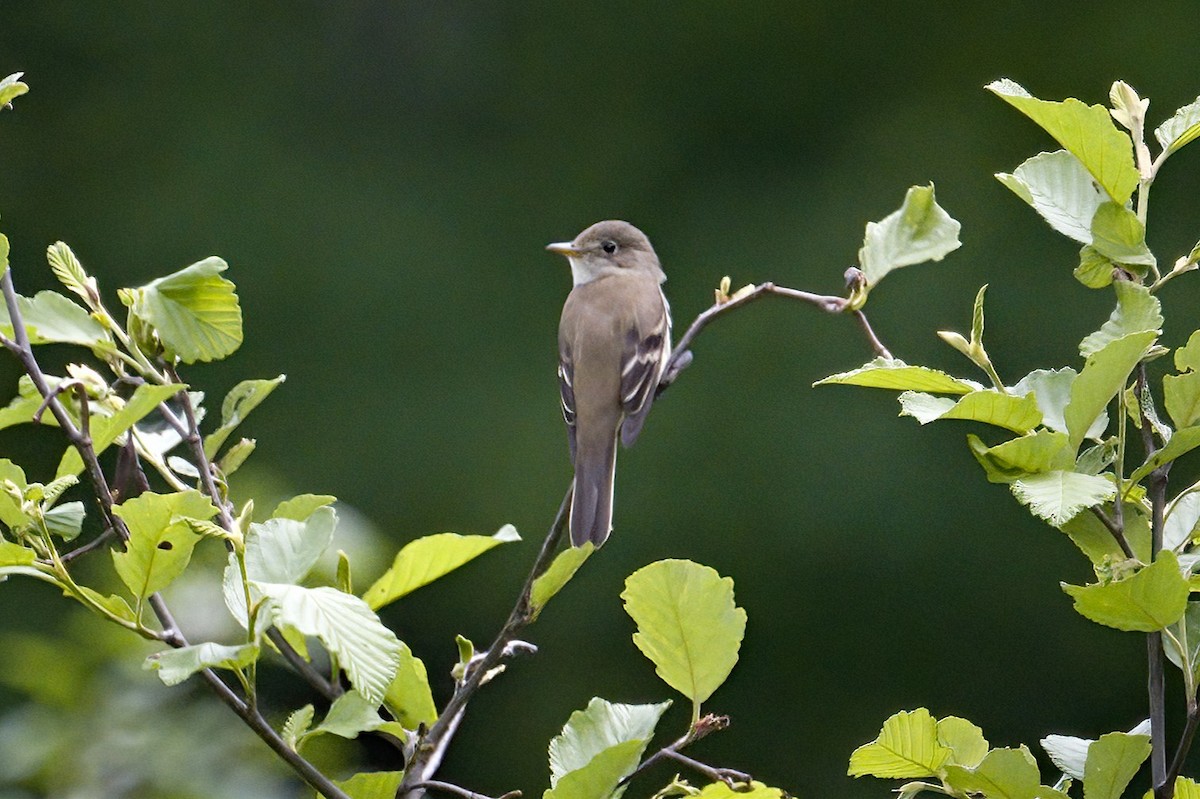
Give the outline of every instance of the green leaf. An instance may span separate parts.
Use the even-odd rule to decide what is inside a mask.
[[[1086,245],[1079,250],[1080,264],[1073,270],[1073,276],[1084,286],[1095,289],[1107,287],[1114,282],[1114,272],[1115,264],[1091,245]]]
[[[1149,735],[1130,735],[1125,733],[1113,732],[1102,736],[1088,747],[1083,779],[1085,799],[1120,799],[1125,789],[1151,752]]]
[[[223,475],[227,478],[236,472],[256,448],[256,440],[241,438],[236,444],[232,445],[218,461],[217,465]]]
[[[254,379],[241,381],[227,394],[222,404],[221,421],[220,427],[204,439],[204,449],[207,456],[212,459],[233,431],[237,428],[250,412],[265,400],[276,387],[286,380],[285,374],[272,379]]]
[[[968,435],[968,446],[985,471],[990,482],[1007,484],[1031,475],[1054,471],[1070,470],[1073,464],[1073,457],[1067,435],[1043,429],[1031,434],[1014,439],[990,448],[974,435]]]
[[[1185,346],[1175,350],[1174,361],[1177,371],[1182,372],[1191,370],[1200,371],[1200,329],[1191,334]]]
[[[947,766],[945,772],[946,783],[953,789],[968,794],[981,794],[990,799],[1037,799],[1040,788],[1040,776],[1035,760],[1024,746],[1016,749],[1004,748],[992,750],[974,770],[955,765]]]
[[[272,514],[272,518],[280,518],[301,521],[307,520],[316,510],[336,502],[337,498],[331,495],[301,494],[279,503]]]
[[[188,518],[206,520],[218,513],[210,501],[195,490],[163,495],[148,492],[113,507],[114,513],[125,521],[130,537],[123,552],[114,550],[111,555],[118,574],[134,597],[141,599],[166,587],[184,571],[190,561],[192,551],[199,537],[183,519]]]
[[[156,330],[167,352],[176,355],[186,363],[217,360],[232,354],[242,343],[242,314],[233,283],[219,275],[228,268],[221,258],[210,257],[133,291],[132,312]]]
[[[110,613],[116,617],[132,623],[137,621],[137,617],[133,610],[124,599],[116,595],[104,595],[84,585],[79,585],[75,587],[92,602],[104,608]],[[71,594],[64,587],[64,595],[77,599]]]
[[[827,385],[851,385],[902,391],[908,390],[922,392],[953,394],[966,394],[983,389],[979,383],[955,378],[941,371],[919,366],[911,366],[897,359],[876,358],[858,369],[829,376],[814,383],[814,386]]]
[[[565,586],[594,551],[594,546],[589,542],[585,542],[583,546],[567,548],[558,554],[548,568],[534,580],[531,590],[530,601],[531,620],[536,620],[547,603]]]
[[[290,627],[302,635],[317,637],[338,660],[355,689],[376,706],[383,702],[388,688],[394,679],[400,662],[401,645],[392,631],[388,629],[361,599],[329,587],[306,588],[290,585],[263,583],[254,583],[255,588],[270,599],[271,620],[278,627]]]
[[[24,73],[22,72],[17,72],[9,75],[0,82],[0,107],[6,107],[10,105],[13,99],[28,92],[28,86],[20,80]]]
[[[1156,266],[1157,261],[1145,242],[1145,228],[1135,213],[1123,205],[1112,202],[1105,202],[1097,210],[1092,220],[1092,246],[1100,253],[1114,262],[1127,265],[1151,267]]]
[[[1200,422],[1200,372],[1191,371],[1181,375],[1167,375],[1163,377],[1163,392],[1166,409],[1172,420],[1178,428],[1190,427]]]
[[[505,525],[492,536],[443,533],[424,537],[406,544],[397,554],[392,565],[363,595],[369,606],[376,610],[390,603],[464,565],[480,555],[501,544],[521,540],[513,525]]]
[[[1055,230],[1083,244],[1090,244],[1092,240],[1091,222],[1096,210],[1106,199],[1106,195],[1098,188],[1091,175],[1079,160],[1069,152],[1060,150],[1049,153],[1043,153],[1028,159],[1011,174],[998,173],[995,177],[1028,204]]]
[[[344,693],[334,700],[321,724],[310,732],[306,737],[326,733],[353,740],[362,732],[379,729],[387,723],[378,713],[378,703],[373,703],[364,698],[358,691],[352,690]]]
[[[373,772],[359,773],[344,781],[335,781],[336,785],[340,788],[352,799],[394,799],[398,792],[404,775],[403,771],[391,771],[387,772]]]
[[[696,795],[698,799],[783,799],[786,795],[780,789],[769,787],[758,781],[752,781],[748,789],[739,784],[736,790],[723,782],[715,782],[706,786]]]
[[[946,764],[954,764],[969,768],[975,768],[989,752],[989,745],[980,728],[966,719],[951,716],[937,721],[937,735],[939,743],[952,750]]]
[[[389,711],[406,729],[415,730],[422,726],[431,727],[438,717],[438,712],[432,697],[425,665],[421,659],[415,656],[406,644],[401,643],[399,666],[395,677],[387,690],[384,702]]]
[[[909,187],[901,208],[878,222],[868,222],[863,245],[859,252],[859,263],[865,275],[868,287],[874,287],[882,278],[895,269],[927,261],[939,261],[961,245],[958,236],[960,224],[946,213],[936,202],[933,184]]]
[[[1200,445],[1200,427],[1189,427],[1177,431],[1166,444],[1149,458],[1130,475],[1129,481],[1135,483],[1139,481],[1163,464],[1177,459]]]
[[[179,384],[155,385],[142,383],[135,391],[122,408],[111,416],[106,417],[93,414],[90,419],[90,430],[94,449],[97,455],[101,453],[139,421],[156,409],[160,403],[172,397],[186,387]],[[70,474],[76,475],[83,471],[84,465],[78,452],[72,447],[67,449],[61,459],[55,476],[60,477]]]
[[[244,668],[257,660],[259,653],[259,648],[257,644],[248,643],[237,646],[228,646],[207,642],[196,645],[153,653],[144,661],[144,668],[148,670],[157,670],[159,678],[168,686],[179,684],[195,673],[210,668],[219,668],[233,670]]]
[[[600,698],[592,698],[586,709],[572,713],[561,733],[551,740],[549,747],[550,777],[551,791],[545,795],[559,797],[578,796],[615,797],[624,791],[615,791],[617,783],[636,768],[662,714],[670,704],[642,705],[614,704]],[[586,793],[576,793],[586,785]]]
[[[111,336],[88,312],[65,296],[53,291],[46,290],[38,293],[32,298],[18,296],[17,303],[31,344],[61,343],[76,344],[98,350],[111,350],[113,346]],[[0,303],[0,332],[11,338],[13,334],[12,323],[5,304]]]
[[[1085,555],[1094,566],[1103,566],[1107,562],[1124,560],[1126,556],[1108,529],[1093,513],[1080,513],[1059,527]],[[1145,561],[1149,559],[1150,545],[1150,529],[1148,520],[1135,504],[1126,502],[1123,507],[1126,539],[1136,558]],[[1111,504],[1104,506],[1105,512],[1112,518],[1113,509]]]
[[[1059,102],[1045,101],[1033,97],[1023,88],[1009,79],[1001,79],[985,87],[1016,108],[1040,126],[1081,162],[1114,202],[1122,204],[1129,200],[1140,177],[1133,160],[1131,139],[1113,125],[1107,109],[1100,105],[1088,105],[1074,98]]]
[[[1190,541],[1200,522],[1200,492],[1186,491],[1175,498],[1166,508],[1163,538],[1163,548],[1178,550]]]
[[[900,711],[886,720],[876,739],[857,748],[851,755],[848,774],[854,777],[867,775],[883,778],[920,778],[936,776],[952,754],[953,750],[939,741],[937,725],[927,709],[919,708],[913,711]]]
[[[1157,128],[1154,133],[1155,137],[1165,152],[1173,153],[1200,136],[1200,96],[1194,101],[1178,109],[1172,117]]]
[[[1064,417],[1070,437],[1072,447],[1077,449],[1109,402],[1123,389],[1132,371],[1140,361],[1157,336],[1152,330],[1128,335],[1114,340],[1087,358],[1084,369],[1072,382],[1070,392],[1071,399],[1064,411]]]
[[[1020,397],[1001,393],[991,388],[966,394],[958,400],[909,391],[902,393],[899,398],[902,407],[901,414],[915,417],[922,426],[936,420],[955,419],[980,422],[997,426],[1019,433],[1029,432],[1042,423],[1042,415],[1033,396]]]
[[[1075,610],[1087,618],[1103,625],[1126,631],[1154,632],[1163,629],[1179,620],[1185,613],[1189,592],[1188,581],[1180,573],[1178,561],[1173,552],[1164,549],[1155,562],[1128,577],[1107,583],[1079,586],[1062,583],[1063,590],[1073,597]]]
[[[20,466],[5,458],[0,458],[0,521],[11,529],[20,529],[29,524],[32,520],[22,509],[19,499],[5,490],[3,486],[5,482],[11,482],[22,495],[28,487],[27,479],[23,470]]]
[[[638,629],[633,638],[635,644],[655,665],[658,676],[692,701],[694,718],[699,706],[725,681],[736,662],[746,623],[746,612],[735,605],[732,578],[722,578],[714,569],[685,560],[657,560],[627,577],[622,595],[626,611],[634,620]]]
[[[1068,430],[1065,418],[1065,410],[1070,401],[1071,388],[1078,375],[1076,371],[1068,366],[1058,370],[1036,370],[1025,376],[1011,389],[1015,395],[1022,396],[1033,393],[1043,417],[1043,424],[1052,430],[1066,433]],[[1086,432],[1085,438],[1097,438],[1102,435],[1108,424],[1107,414],[1103,412]]]
[[[1118,304],[1100,330],[1083,339],[1080,345],[1080,354],[1086,358],[1098,352],[1113,341],[1131,334],[1152,331],[1160,334],[1163,321],[1159,299],[1149,293],[1148,287],[1129,281],[1117,281],[1114,286]]]
[[[309,704],[302,707],[291,713],[285,722],[281,731],[281,735],[290,748],[297,749],[301,739],[308,731],[314,719],[315,712],[313,705]]]
[[[1174,796],[1175,799],[1200,799],[1200,785],[1192,780],[1181,776],[1175,779]]]
[[[0,568],[12,566],[23,566],[33,564],[36,559],[36,551],[5,540],[0,540]]]
[[[263,523],[252,523],[246,538],[245,551],[246,571],[250,580],[273,583],[295,583],[303,579],[313,567],[331,543],[337,522],[336,512],[332,508],[322,507],[315,511],[304,521],[276,517]]]
[[[64,287],[86,301],[89,300],[89,286],[94,287],[94,282],[87,274],[69,246],[59,240],[47,248],[47,260],[52,271]]]
[[[1058,528],[1086,508],[1102,503],[1115,495],[1115,488],[1112,482],[1101,476],[1086,475],[1071,471],[1058,470],[1020,478],[1011,484],[1011,489],[1015,497],[1035,515]]]
[[[65,541],[72,541],[80,534],[85,514],[83,502],[73,501],[62,504],[44,512],[43,521],[47,530],[50,534],[58,537]]]

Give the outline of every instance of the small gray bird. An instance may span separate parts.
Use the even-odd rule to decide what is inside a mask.
[[[617,434],[626,448],[635,442],[645,420],[671,352],[669,306],[660,286],[667,279],[646,235],[625,221],[601,221],[580,233],[572,242],[548,244],[547,250],[567,256],[575,284],[564,305],[559,328],[559,384],[575,477],[570,516],[571,542],[576,547],[590,540],[597,548],[605,542],[611,531]]]

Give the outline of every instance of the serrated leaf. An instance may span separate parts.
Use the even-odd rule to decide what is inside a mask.
[[[404,772],[400,771],[358,773],[345,781],[335,781],[335,784],[345,792],[350,799],[395,799],[404,776]]]
[[[969,768],[974,768],[980,763],[989,751],[989,745],[980,728],[966,719],[950,716],[937,721],[937,735],[939,743],[952,750],[947,762]]]
[[[17,72],[9,75],[0,82],[0,108],[8,107],[15,98],[28,92],[28,85],[20,80],[24,73],[22,72]]]
[[[984,389],[981,385],[972,381],[956,378],[940,371],[920,366],[911,366],[898,359],[876,358],[858,369],[829,376],[814,383],[813,386],[828,385],[851,385],[901,391],[910,391],[950,394],[966,394]]]
[[[301,739],[308,731],[315,717],[315,711],[313,705],[309,704],[302,707],[291,713],[285,722],[281,731],[281,735],[290,748],[296,749]]]
[[[1184,346],[1177,349],[1174,354],[1174,361],[1177,371],[1182,372],[1191,370],[1200,371],[1200,329],[1192,333]]]
[[[968,435],[968,446],[986,473],[989,482],[1007,484],[1031,475],[1055,471],[1070,470],[1073,463],[1073,457],[1066,434],[1044,430],[1007,441],[990,448],[974,435]]]
[[[47,248],[47,260],[52,271],[63,286],[73,293],[87,301],[88,291],[89,277],[69,246],[59,240]]]
[[[552,739],[549,745],[550,781],[552,789],[567,775],[585,768],[598,756],[607,750],[628,743],[640,744],[630,765],[629,771],[636,767],[641,754],[648,743],[661,716],[671,703],[636,705],[611,703],[601,698],[592,698],[586,709],[573,712],[559,735]]]
[[[1189,427],[1177,431],[1166,444],[1158,450],[1130,475],[1129,481],[1135,484],[1163,464],[1177,459],[1200,445],[1200,427]]]
[[[65,296],[54,291],[46,290],[37,293],[33,298],[17,296],[17,303],[31,344],[64,343],[84,346],[97,350],[110,350],[113,346],[111,336],[88,312]],[[11,339],[13,333],[12,323],[5,304],[0,303],[0,332]]]
[[[1129,281],[1119,281],[1113,285],[1118,302],[1109,318],[1099,330],[1084,338],[1080,344],[1080,354],[1086,358],[1098,352],[1110,343],[1127,335],[1151,331],[1160,334],[1163,321],[1160,302],[1145,286]]]
[[[1131,334],[1114,340],[1087,358],[1084,368],[1071,384],[1070,393],[1071,399],[1064,411],[1064,417],[1073,447],[1078,448],[1110,401],[1123,389],[1132,371],[1140,361],[1158,335],[1152,331]]]
[[[911,711],[900,711],[887,719],[876,739],[857,748],[851,755],[848,774],[854,777],[867,775],[883,778],[922,778],[936,775],[952,754],[952,750],[939,741],[936,722],[924,707]]]
[[[143,667],[148,670],[156,670],[163,683],[169,686],[179,684],[195,673],[210,668],[219,668],[233,670],[244,668],[257,660],[259,652],[258,645],[249,643],[236,646],[228,646],[207,642],[201,644],[157,652],[147,657]]]
[[[1112,482],[1102,476],[1084,475],[1073,471],[1057,470],[1018,479],[1010,485],[1015,497],[1035,515],[1058,527],[1064,524],[1084,509],[1101,503],[1115,496],[1115,488]]]
[[[1155,562],[1132,575],[1109,583],[1078,586],[1062,583],[1063,590],[1074,598],[1074,607],[1081,615],[1100,624],[1122,630],[1148,632],[1161,630],[1179,620],[1185,612],[1189,593],[1188,581],[1181,574],[1176,556],[1169,550],[1163,550]]]
[[[638,629],[633,638],[635,645],[656,665],[656,673],[668,684],[692,700],[694,712],[725,681],[736,662],[746,623],[746,612],[735,605],[732,578],[722,578],[714,569],[685,560],[658,560],[627,577],[622,595],[626,612],[634,619]]]
[[[1110,201],[1102,204],[1097,210],[1092,220],[1092,246],[1100,253],[1114,262],[1126,265],[1151,267],[1156,266],[1157,260],[1145,242],[1145,227],[1134,212],[1122,205]]]
[[[403,547],[396,556],[391,567],[362,595],[370,607],[377,610],[396,600],[462,566],[498,545],[521,540],[513,525],[504,525],[496,534],[489,536],[442,533],[424,537],[411,542]]]
[[[1082,163],[1114,202],[1122,204],[1129,200],[1140,178],[1133,160],[1131,139],[1113,125],[1107,109],[1100,105],[1088,105],[1074,98],[1059,102],[1036,99],[1019,85],[1007,78],[990,83],[986,88],[1020,111],[1040,126]]]
[[[274,518],[262,523],[252,523],[246,537],[245,552],[246,570],[249,580],[272,583],[296,583],[304,578],[331,544],[337,521],[336,512],[331,508],[323,507],[316,510],[304,521],[282,518]]]
[[[337,498],[331,495],[301,494],[279,503],[272,513],[272,518],[281,518],[302,521],[306,520],[318,509],[335,503]]]
[[[286,380],[285,374],[272,379],[254,379],[241,381],[229,391],[222,403],[221,423],[217,430],[207,436],[204,441],[204,449],[207,456],[212,459],[230,435],[254,409],[268,397],[276,387]]]
[[[1097,208],[1107,199],[1107,195],[1098,188],[1091,175],[1079,160],[1068,151],[1061,150],[1049,153],[1042,153],[1026,160],[1011,174],[996,174],[997,179],[1033,208],[1053,229],[1083,244],[1090,244],[1092,240],[1091,222]]]
[[[580,547],[570,547],[559,553],[545,571],[534,580],[529,597],[531,620],[536,620],[547,603],[565,586],[594,551],[594,547],[590,542],[586,542]]]
[[[968,794],[981,794],[990,799],[1037,799],[1040,789],[1040,775],[1032,755],[1023,746],[1017,749],[1005,748],[992,750],[974,770],[955,765],[947,766],[945,772],[946,783],[955,790]]]
[[[1200,96],[1196,100],[1178,109],[1173,116],[1155,130],[1155,137],[1164,151],[1173,153],[1200,136]]]
[[[933,183],[926,186],[914,186],[908,189],[901,208],[879,221],[867,223],[863,246],[859,252],[859,263],[865,275],[868,287],[874,287],[882,278],[895,269],[928,261],[939,261],[962,244],[958,238],[960,224],[936,203]]]
[[[1083,779],[1085,799],[1120,799],[1125,789],[1151,752],[1150,735],[1136,735],[1114,732],[1102,736],[1088,747]]]
[[[106,450],[109,446],[138,422],[156,409],[159,404],[186,388],[180,384],[157,385],[143,384],[138,386],[134,393],[120,410],[108,417],[93,414],[90,419],[90,431],[94,449],[97,455]],[[70,474],[77,476],[84,468],[81,456],[73,446],[65,451],[60,461],[55,478]]]
[[[176,355],[186,363],[217,360],[232,354],[242,343],[242,314],[233,283],[219,275],[228,268],[221,258],[210,257],[133,291],[131,311],[156,330],[167,352]]]
[[[305,588],[299,586],[254,582],[254,587],[271,601],[270,606],[271,619],[276,627],[290,627],[302,635],[318,638],[330,652],[336,656],[354,688],[366,699],[377,706],[383,702],[387,689],[394,679],[400,662],[401,645],[392,631],[388,629],[361,599],[329,587]]]
[[[422,726],[431,727],[438,717],[438,712],[431,693],[426,668],[422,660],[414,655],[406,644],[401,643],[400,660],[396,675],[387,691],[384,704],[405,729],[415,730]]]
[[[132,595],[139,600],[164,588],[180,575],[187,566],[198,537],[184,518],[207,520],[218,512],[208,499],[195,490],[190,491],[164,495],[148,492],[113,507],[113,512],[125,522],[130,536],[123,551],[112,551],[112,558],[117,572]]]
[[[1022,397],[1001,393],[991,388],[963,395],[958,401],[917,392],[905,392],[898,397],[902,408],[901,415],[913,416],[922,425],[938,420],[954,419],[979,422],[1007,429],[1019,433],[1027,433],[1042,423],[1042,415],[1033,396]]]

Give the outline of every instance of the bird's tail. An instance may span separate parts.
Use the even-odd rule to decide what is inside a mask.
[[[601,453],[578,451],[575,465],[576,471],[569,523],[572,545],[578,547],[589,541],[598,548],[606,541],[611,531],[616,445],[615,434]]]

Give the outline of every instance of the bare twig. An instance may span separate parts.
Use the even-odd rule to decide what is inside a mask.
[[[435,780],[428,780],[413,787],[417,789],[426,789],[439,791],[468,799],[492,799],[492,797],[472,791],[468,789],[453,784]],[[501,795],[495,799],[515,799],[523,794],[518,789]]]
[[[110,539],[114,537],[114,531],[112,527],[107,527],[90,542],[60,555],[58,560],[65,565],[78,558],[104,546]]]
[[[656,763],[666,758],[678,759],[679,752],[684,748],[715,732],[727,729],[731,722],[728,716],[708,714],[698,720],[684,735],[650,755],[631,772],[618,783],[618,787],[627,784]],[[740,775],[742,773],[727,769],[715,769],[697,761],[691,761],[711,770]],[[749,781],[749,776],[741,775],[746,777],[745,781]]]
[[[1107,515],[1099,505],[1090,508],[1093,514],[1101,521],[1112,536],[1127,558],[1134,558],[1135,556],[1120,524],[1111,517]],[[1119,498],[1115,501],[1120,502]]]
[[[277,628],[271,627],[266,631],[266,635],[293,669],[315,690],[330,701],[334,701],[344,693],[342,686],[328,679],[292,647]]]
[[[723,782],[731,788],[739,783],[748,784],[752,779],[751,775],[733,769],[713,767],[685,755],[676,750],[664,750],[664,756],[676,761],[703,775],[710,780]]]

